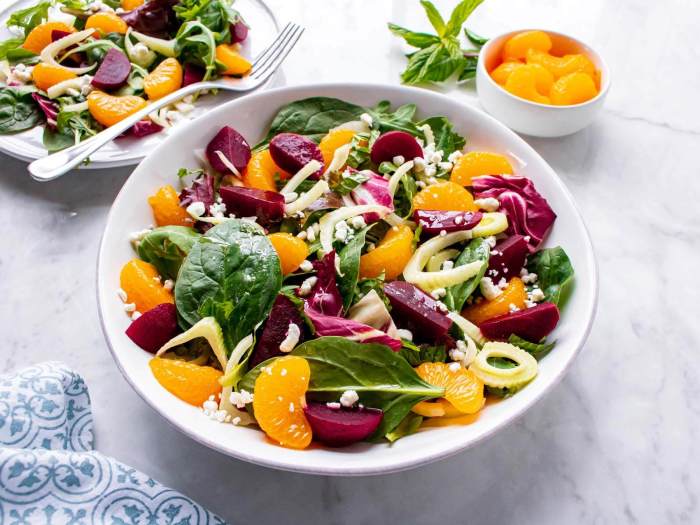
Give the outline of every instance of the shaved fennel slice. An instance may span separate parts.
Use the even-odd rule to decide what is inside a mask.
[[[487,342],[468,368],[482,380],[485,385],[494,388],[506,388],[510,394],[520,389],[530,382],[538,374],[538,365],[536,360],[532,355],[516,346],[502,342]],[[487,361],[491,358],[504,358],[515,362],[516,366],[509,368],[496,367]]]
[[[56,61],[56,56],[62,51],[80,42],[93,35],[93,29],[86,30],[73,33],[53,42],[45,47],[40,54],[40,58],[43,63],[68,70],[78,75],[84,74],[92,70],[97,65],[96,63],[89,66],[81,67],[68,67]]]
[[[226,370],[228,362],[222,329],[214,317],[204,317],[185,332],[174,337],[158,350],[156,357],[160,356],[168,350],[197,338],[202,337],[206,339],[219,362],[223,370]]]
[[[322,168],[321,163],[316,160],[311,160],[292,177],[288,181],[280,191],[283,194],[287,194],[293,192],[307,178]]]
[[[477,274],[486,262],[482,261],[476,261],[447,270],[442,270],[434,272],[422,271],[433,255],[453,244],[465,241],[471,238],[471,231],[460,231],[441,236],[435,237],[427,241],[416,250],[404,269],[403,274],[405,280],[429,292],[439,288],[446,288],[463,282]]]
[[[167,57],[177,57],[176,46],[176,39],[167,40],[154,37],[136,31],[132,31],[130,34],[140,42],[147,46],[150,49]]]
[[[156,53],[147,46],[147,52],[143,53],[138,52],[130,37],[133,31],[131,27],[129,27],[124,37],[125,50],[130,61],[144,68],[148,68],[156,59],[157,57]]]
[[[323,178],[327,180],[330,174],[336,172],[342,168],[347,162],[351,149],[351,144],[349,143],[337,148],[334,153],[333,158],[326,171],[323,173]]]
[[[486,340],[478,326],[474,324],[455,311],[447,314],[447,315],[462,331],[465,334],[479,346],[483,346],[486,342]]]
[[[426,269],[430,272],[436,272],[441,270],[443,263],[454,258],[460,254],[459,250],[453,249],[446,249],[441,251],[430,257],[428,261]]]
[[[397,214],[392,212],[386,216],[383,220],[392,226],[403,226],[403,225],[407,226],[413,230],[417,227],[416,223],[413,221],[399,217]]]
[[[339,125],[331,129],[328,131],[345,130],[354,131],[358,133],[366,133],[370,131],[370,128],[366,122],[359,120],[355,121],[350,121]]]
[[[222,151],[216,149],[214,152],[220,160],[236,177],[241,178],[241,174],[238,170]]]
[[[76,112],[80,113],[89,109],[87,101],[82,102],[63,106],[61,110],[65,112]]]
[[[413,160],[409,160],[397,168],[396,170],[389,180],[388,184],[388,188],[389,194],[393,197],[403,176],[407,173],[413,168],[414,164]]]
[[[326,253],[330,253],[333,249],[333,239],[335,226],[338,222],[346,220],[353,217],[367,213],[377,213],[384,217],[389,211],[389,209],[380,205],[372,204],[374,205],[363,205],[344,207],[333,211],[323,216],[319,222],[320,230],[319,237],[322,249]]]
[[[305,209],[318,199],[330,189],[328,183],[324,180],[319,180],[306,192],[300,196],[294,201],[285,205],[285,213],[288,215],[292,215]]]
[[[508,220],[506,214],[499,212],[490,212],[488,213],[484,213],[482,218],[478,225],[471,230],[473,237],[485,237],[498,234],[504,232],[508,227]]]
[[[238,381],[242,375],[242,366],[248,360],[244,357],[251,350],[254,344],[254,338],[252,333],[241,340],[233,350],[224,374],[219,380],[223,387],[221,394],[219,405],[219,410],[225,410],[230,416],[241,418],[238,424],[247,425],[254,423],[254,419],[244,410],[240,410],[231,403],[230,399],[234,386]]]
[[[51,99],[55,99],[67,93],[71,89],[75,90],[80,91],[82,87],[82,81],[80,77],[76,78],[71,78],[60,82],[52,86],[47,89],[47,96]]]

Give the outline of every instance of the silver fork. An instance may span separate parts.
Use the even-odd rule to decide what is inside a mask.
[[[198,82],[182,88],[153,102],[116,124],[104,130],[87,140],[63,150],[34,161],[27,167],[33,179],[44,182],[56,179],[77,166],[97,150],[113,140],[149,114],[190,94],[205,89],[216,89],[239,92],[251,91],[264,83],[278,68],[296,44],[304,30],[302,26],[289,22],[273,42],[253,61],[250,75],[242,78],[224,78],[213,81]]]

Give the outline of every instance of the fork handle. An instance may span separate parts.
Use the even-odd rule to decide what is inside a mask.
[[[49,181],[57,178],[79,165],[93,153],[106,144],[119,136],[139,121],[151,113],[192,93],[205,89],[220,87],[210,82],[198,82],[184,87],[149,104],[145,107],[87,140],[65,149],[38,159],[29,164],[28,169],[33,179],[42,182]]]

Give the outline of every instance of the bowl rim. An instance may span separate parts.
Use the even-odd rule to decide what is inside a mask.
[[[511,99],[530,106],[541,108],[549,111],[564,110],[576,108],[583,108],[593,104],[606,97],[611,85],[610,70],[605,60],[601,54],[588,44],[577,38],[568,34],[553,30],[538,28],[523,28],[502,33],[489,39],[479,52],[479,58],[477,67],[484,75],[487,79],[487,83]],[[486,69],[485,61],[485,56],[488,50],[495,45],[500,44],[502,40],[515,34],[530,31],[540,31],[570,40],[583,48],[595,58],[599,62],[601,74],[601,88],[596,96],[584,102],[578,104],[560,105],[545,104],[528,100],[517,96],[509,92],[494,80]]]
[[[171,141],[179,140],[180,135],[186,135],[189,128],[202,124],[207,118],[229,111],[229,107],[237,105],[241,99],[273,97],[280,92],[291,94],[298,93],[292,97],[308,96],[308,91],[356,88],[380,90],[391,89],[413,92],[429,99],[447,99],[466,111],[478,113],[480,117],[491,121],[543,162],[552,174],[552,179],[573,213],[583,232],[584,256],[590,269],[587,281],[579,284],[591,290],[590,299],[581,310],[581,315],[586,317],[586,323],[577,340],[572,342],[574,349],[570,357],[563,367],[538,394],[527,400],[503,421],[497,423],[488,431],[468,442],[457,440],[438,452],[420,457],[407,456],[389,465],[343,467],[285,461],[274,456],[263,457],[240,450],[222,449],[219,443],[202,433],[192,432],[160,408],[125,370],[118,356],[106,325],[101,282],[103,260],[106,244],[106,235],[116,213],[115,204],[130,186],[131,174],[126,180],[114,200],[106,219],[97,254],[96,269],[96,289],[98,312],[101,328],[110,353],[123,377],[135,392],[161,417],[177,430],[193,440],[222,454],[258,465],[292,472],[315,475],[350,476],[380,475],[408,470],[447,458],[475,446],[518,420],[549,393],[565,376],[587,340],[593,325],[598,304],[599,290],[598,265],[591,237],[582,215],[569,190],[542,156],[518,135],[492,116],[462,100],[456,100],[443,94],[410,86],[360,82],[330,82],[287,86],[257,92],[231,101],[187,123],[152,150],[144,160],[157,155]]]

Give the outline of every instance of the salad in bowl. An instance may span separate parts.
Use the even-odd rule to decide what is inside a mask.
[[[263,138],[254,148],[232,125],[213,130],[197,152],[199,167],[184,167],[172,175],[172,183],[153,188],[148,200],[155,224],[129,235],[135,253],[118,275],[122,307],[131,320],[125,334],[133,341],[133,352],[148,352],[150,372],[163,389],[200,410],[200,416],[228,425],[255,427],[283,448],[304,449],[313,443],[336,448],[363,441],[394,441],[428,427],[472,424],[488,404],[516,395],[537,380],[540,362],[555,346],[550,334],[556,328],[573,280],[574,269],[563,247],[542,246],[556,223],[556,213],[530,179],[520,174],[516,159],[495,151],[466,149],[466,141],[444,115],[418,119],[414,103],[393,108],[386,100],[369,108],[331,97],[310,97],[281,106]]]
[[[37,4],[12,12],[6,24],[13,36],[0,43],[0,136],[43,127],[42,145],[50,152],[60,150],[90,137],[183,86],[225,75],[243,76],[249,72],[251,64],[239,51],[248,34],[248,25],[234,8],[232,0],[43,0]],[[159,132],[188,117],[194,108],[197,96],[190,96],[159,110],[132,127],[125,135],[139,138]]]

